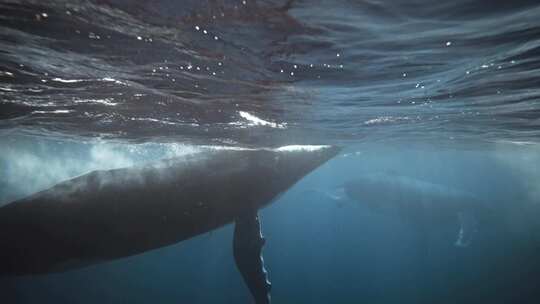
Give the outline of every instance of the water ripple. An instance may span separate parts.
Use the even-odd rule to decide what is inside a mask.
[[[422,1],[362,2],[340,1],[235,1],[203,2],[191,0],[180,3],[163,0],[150,3],[128,0],[86,1],[9,1],[0,3],[0,129],[34,132],[43,135],[97,136],[139,141],[181,141],[202,144],[228,144],[279,145],[291,143],[335,143],[402,138],[537,142],[540,137],[540,7],[535,1],[495,2],[461,0],[451,4]]]

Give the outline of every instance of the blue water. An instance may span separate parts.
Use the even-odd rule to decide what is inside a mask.
[[[305,178],[272,205],[262,211],[263,231],[267,240],[264,255],[273,285],[272,297],[275,303],[434,303],[472,303],[476,302],[509,303],[535,303],[537,299],[537,281],[540,270],[538,256],[540,240],[538,180],[539,147],[502,144],[481,149],[443,148],[430,144],[370,144],[353,146]],[[232,225],[172,246],[140,255],[61,274],[5,279],[0,280],[4,296],[16,303],[138,303],[161,302],[202,303],[249,303],[249,294],[236,270],[232,256]],[[468,191],[489,202],[494,209],[497,220],[479,226],[472,242],[466,247],[455,247],[456,226],[435,226],[422,230],[397,218],[384,216],[353,200],[337,203],[312,189],[333,189],[348,179],[367,174],[388,171],[430,181]],[[176,144],[112,144],[101,141],[83,143],[58,140],[15,137],[1,147],[0,162],[4,173],[0,179],[4,203],[31,193],[65,179],[94,169],[111,168],[182,154],[195,148]],[[426,231],[431,236],[425,241]]]
[[[0,1],[0,206],[91,170],[120,168],[195,151],[201,146],[270,147],[294,144],[335,144],[345,147],[341,154],[309,175],[260,213],[267,242],[263,254],[273,286],[272,303],[538,303],[540,299],[540,226],[540,5],[535,1],[457,1],[439,4],[424,0],[406,1],[167,1]],[[0,279],[1,303],[250,303],[251,297],[233,263],[231,225],[175,245],[136,256],[55,275]],[[478,223],[472,242],[464,247],[454,246],[459,229],[455,224],[412,225],[401,217],[384,215],[353,199],[335,200],[332,195],[346,180],[377,173],[401,175],[469,193],[489,207],[490,221]]]

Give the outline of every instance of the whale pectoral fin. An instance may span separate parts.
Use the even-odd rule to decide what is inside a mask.
[[[467,212],[458,212],[457,216],[458,218],[459,229],[457,238],[454,246],[461,247],[465,247],[469,246],[472,241],[473,237],[477,230],[477,221],[475,217],[471,213]]]
[[[235,222],[235,226],[233,244],[233,253],[236,265],[242,276],[247,286],[254,298],[256,304],[266,304],[270,303],[270,295],[271,285],[268,279],[262,255],[262,251],[265,241],[261,232],[261,228],[257,211],[254,211],[237,218]]]

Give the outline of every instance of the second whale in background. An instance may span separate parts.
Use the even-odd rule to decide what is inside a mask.
[[[488,206],[478,197],[468,192],[448,186],[427,181],[407,176],[393,174],[381,173],[358,176],[343,183],[342,187],[326,193],[327,197],[340,202],[349,199],[359,203],[375,213],[400,219],[421,229],[426,232],[435,227],[442,227],[439,225],[454,226],[456,235],[454,245],[458,247],[465,247],[469,246],[478,230],[478,225],[490,212]]]

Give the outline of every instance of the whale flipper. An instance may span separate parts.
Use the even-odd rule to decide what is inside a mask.
[[[247,286],[254,298],[256,304],[270,304],[270,295],[271,285],[268,279],[262,255],[262,249],[265,243],[265,240],[262,235],[260,223],[257,211],[247,213],[236,219],[235,226],[233,244],[233,252],[236,265],[242,276]]]
[[[455,246],[460,247],[468,247],[472,241],[473,237],[477,230],[477,221],[473,214],[466,212],[458,212],[457,216],[459,225],[459,230],[456,242],[455,241]]]

